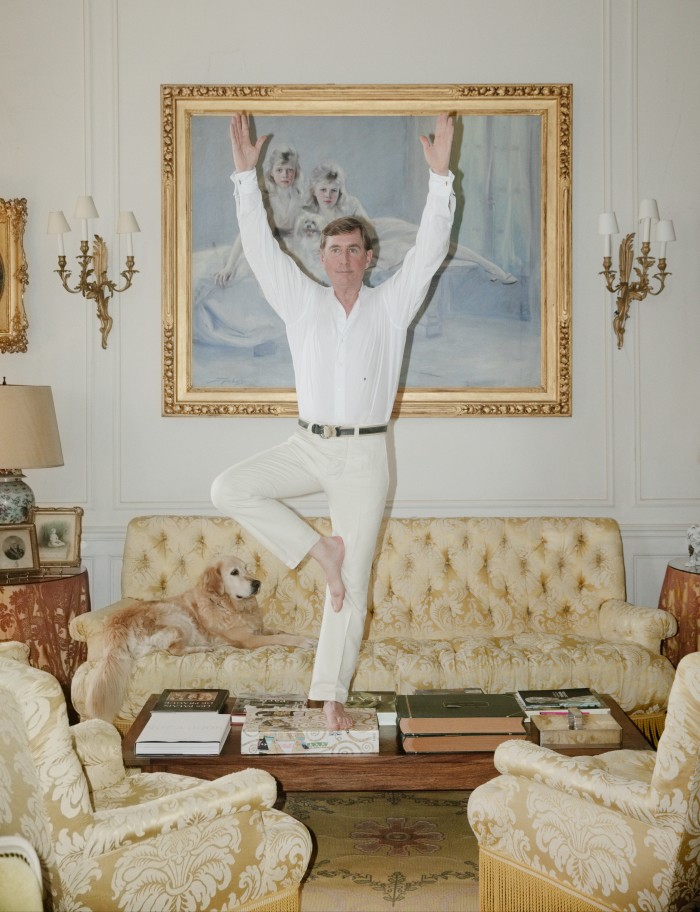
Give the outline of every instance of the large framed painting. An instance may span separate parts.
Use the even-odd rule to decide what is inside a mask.
[[[452,112],[456,126],[452,160],[457,206],[450,249],[409,332],[394,414],[417,416],[567,416],[571,414],[571,178],[572,86],[548,85],[162,85],[163,349],[163,414],[178,416],[217,415],[289,416],[297,414],[292,365],[283,324],[265,300],[241,250],[230,175],[233,169],[229,132],[231,113],[248,112],[255,136],[266,136],[258,172],[271,226],[283,248],[313,279],[324,282],[318,258],[319,227],[336,214],[355,214],[370,221],[376,252],[365,281],[376,285],[396,272],[413,243],[427,192],[427,170],[419,137],[431,133],[437,113]]]
[[[24,305],[24,292],[28,282],[28,268],[23,243],[24,234],[27,218],[27,199],[0,199],[0,353],[26,352],[28,344],[27,336],[28,322]]]

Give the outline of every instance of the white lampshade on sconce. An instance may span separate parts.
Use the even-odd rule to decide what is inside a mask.
[[[64,465],[51,387],[47,386],[9,385],[4,378],[0,388],[0,471],[0,525],[28,522],[35,499],[30,487],[23,480],[23,469],[54,467]]]

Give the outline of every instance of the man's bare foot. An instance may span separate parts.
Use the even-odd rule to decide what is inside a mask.
[[[348,715],[343,704],[336,701],[325,701],[323,708],[328,725],[329,730],[346,730],[354,727],[353,719]]]
[[[330,592],[333,610],[337,612],[341,610],[345,594],[345,589],[341,575],[341,570],[345,554],[345,548],[343,540],[340,536],[322,536],[310,551],[309,554],[316,559],[324,571]]]

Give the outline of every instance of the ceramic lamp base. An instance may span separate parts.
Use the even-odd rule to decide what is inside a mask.
[[[35,503],[34,495],[30,487],[23,480],[24,476],[20,470],[0,470],[0,525],[29,523],[31,511]]]

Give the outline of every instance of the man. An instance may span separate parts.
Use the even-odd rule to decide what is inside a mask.
[[[321,234],[321,263],[330,281],[330,288],[313,281],[280,249],[270,228],[255,173],[265,136],[252,142],[247,115],[235,114],[230,125],[234,170],[233,179],[242,248],[268,302],[285,322],[294,367],[300,420],[298,429],[288,441],[225,471],[212,484],[212,502],[222,513],[232,516],[289,567],[295,567],[307,554],[320,563],[328,585],[309,698],[323,701],[329,730],[353,727],[344,706],[363,636],[370,571],[389,484],[385,433],[396,395],[408,327],[424,299],[431,280],[448,251],[454,211],[453,180],[449,165],[454,128],[452,118],[443,114],[437,117],[434,138],[420,137],[430,174],[428,196],[415,243],[398,271],[375,289],[362,283],[373,256],[370,233],[362,221],[349,216],[329,223]],[[281,500],[323,490],[327,495],[333,535],[321,536]]]

